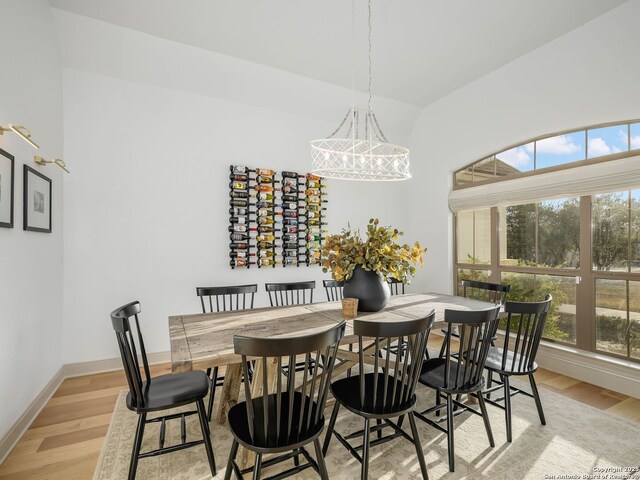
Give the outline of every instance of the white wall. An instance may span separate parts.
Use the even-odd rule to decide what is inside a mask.
[[[345,114],[351,93],[344,89],[213,54],[159,39],[149,43],[146,35],[57,11],[56,18],[64,54],[72,68],[64,68],[65,157],[73,172],[65,187],[65,363],[116,357],[118,353],[108,314],[114,308],[136,298],[142,302],[145,340],[149,352],[169,350],[167,317],[172,314],[199,312],[195,286],[260,283],[257,306],[268,303],[263,282],[317,280],[316,298],[325,299],[320,280],[330,277],[317,267],[231,270],[228,264],[228,164],[238,164],[306,172],[310,166],[309,140],[329,134]],[[329,182],[328,218],[332,232],[348,224],[362,226],[373,216],[404,229],[408,224],[407,183],[384,184]],[[121,65],[136,65],[136,58],[144,61],[146,71],[180,63],[182,72],[199,72],[215,84],[195,87],[188,78],[170,80],[165,86],[159,77],[152,82],[136,69]],[[66,33],[83,31],[88,28],[98,34],[86,38],[95,57],[85,59]],[[391,118],[407,119],[397,112],[408,112],[416,117],[420,109],[395,102],[379,100]],[[103,44],[114,45],[124,35],[128,46],[114,59]],[[402,122],[388,136],[398,143],[408,142],[408,128],[402,136]],[[251,92],[244,96],[230,86],[237,78]],[[113,65],[112,76],[104,75],[105,64]],[[184,60],[193,54],[195,64]],[[325,105],[336,103],[331,113]]]
[[[62,218],[63,178],[61,170],[53,166],[37,167],[33,161],[34,149],[13,133],[6,133],[0,137],[0,147],[15,156],[14,229],[0,229],[0,439],[4,435],[29,404],[62,365],[62,255],[63,231]],[[50,9],[47,0],[7,0],[0,3],[0,124],[14,123],[28,126],[41,148],[38,153],[46,158],[62,157],[62,99],[61,72]],[[29,164],[53,180],[53,234],[22,231],[23,203],[22,197],[23,164]]]
[[[512,144],[546,133],[611,121],[640,118],[640,64],[637,60],[640,31],[636,26],[640,15],[640,0],[633,0],[625,4],[438,101],[423,110],[411,136],[414,177],[428,187],[421,190],[412,189],[411,235],[421,239],[429,249],[425,257],[427,274],[417,279],[415,288],[446,292],[452,290],[452,239],[451,216],[446,202],[451,186],[452,172],[468,163],[482,158]]]

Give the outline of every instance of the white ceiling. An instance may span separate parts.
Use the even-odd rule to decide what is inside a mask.
[[[620,0],[373,0],[373,93],[412,104],[425,106],[525,54],[576,28],[626,1]],[[54,7],[167,39],[273,67],[346,87],[352,86],[352,50],[351,3],[347,0],[108,0],[49,0]],[[356,0],[356,89],[367,90],[367,54],[366,37],[367,7],[365,0]]]

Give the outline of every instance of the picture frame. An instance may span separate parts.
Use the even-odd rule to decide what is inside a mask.
[[[24,222],[23,229],[29,231],[51,233],[52,229],[52,180],[31,167],[24,165],[24,175],[23,206]]]
[[[2,149],[0,149],[0,227],[7,228],[14,228],[14,188],[15,166],[15,157]]]

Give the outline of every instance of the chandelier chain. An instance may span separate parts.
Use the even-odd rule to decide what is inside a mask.
[[[371,111],[371,105],[372,93],[371,95],[372,87],[372,57],[371,53],[372,49],[372,43],[371,39],[372,31],[371,0],[369,0],[368,3],[368,110]]]

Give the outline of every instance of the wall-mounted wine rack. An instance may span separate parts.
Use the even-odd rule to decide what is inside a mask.
[[[284,171],[278,173],[274,170],[258,168],[254,169],[240,165],[230,165],[230,218],[229,222],[230,242],[230,264],[232,268],[270,267],[274,268],[278,265],[284,267],[321,265],[323,239],[326,232],[326,187],[321,178],[312,174]]]

